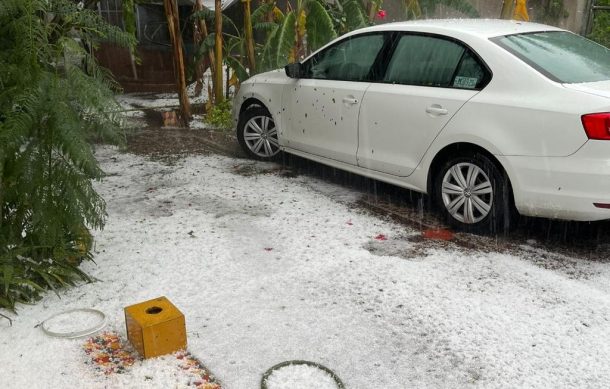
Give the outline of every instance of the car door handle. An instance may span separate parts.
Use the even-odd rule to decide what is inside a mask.
[[[348,104],[353,105],[358,103],[358,101],[355,97],[351,96],[345,96],[342,101],[346,104]]]
[[[443,108],[442,106],[435,104],[426,108],[426,112],[431,115],[436,116],[448,115],[448,110]]]

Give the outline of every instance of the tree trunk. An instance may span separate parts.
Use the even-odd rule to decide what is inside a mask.
[[[247,58],[248,59],[249,75],[251,76],[255,74],[256,69],[253,33],[252,29],[251,12],[251,0],[241,0],[244,4],[244,20],[245,38]]]
[[[196,45],[201,44],[208,36],[207,24],[204,19],[200,18],[195,24]],[[200,94],[203,87],[203,75],[207,69],[204,65],[203,57],[196,65],[197,81],[195,92],[198,96]],[[208,60],[209,64],[210,72],[212,76],[212,83],[214,79],[214,71],[215,65],[214,54],[211,50],[208,55]],[[202,0],[196,0],[194,7],[194,11],[202,11],[204,8]],[[213,96],[208,96],[209,100]]]
[[[180,122],[182,126],[187,127],[191,117],[190,103],[186,89],[186,82],[184,60],[178,13],[177,0],[164,0],[164,4],[169,32],[173,48],[174,62],[177,73],[177,82],[181,113],[180,118]]]
[[[214,88],[215,104],[218,104],[223,101],[223,69],[222,65],[223,61],[223,50],[222,46],[223,42],[222,35],[222,4],[221,0],[215,0],[215,61]]]
[[[132,72],[133,78],[134,76],[134,80],[138,80],[138,76],[136,64],[136,59],[133,51],[130,50],[130,60]]]
[[[513,14],[514,4],[514,0],[504,0],[503,3],[500,19],[511,19]]]

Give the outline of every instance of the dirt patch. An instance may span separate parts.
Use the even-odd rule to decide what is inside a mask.
[[[162,127],[163,122],[161,113],[162,109],[156,108],[142,108],[143,116],[130,123],[131,128],[127,135],[127,151],[135,154],[142,155],[171,162],[189,155],[216,153],[236,157],[245,157],[240,149],[233,131],[220,131],[205,129],[175,128]]]
[[[136,130],[127,136],[127,150],[135,154],[143,155],[160,158],[173,156],[176,157],[183,157],[187,155],[217,153],[221,154],[241,157],[243,156],[236,141],[230,134],[198,129],[196,130],[176,128],[171,128],[150,127]]]

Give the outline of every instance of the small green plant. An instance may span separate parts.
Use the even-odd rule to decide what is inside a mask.
[[[205,122],[214,128],[221,129],[229,129],[233,127],[232,110],[231,102],[229,100],[225,100],[215,105],[210,108],[205,118]]]

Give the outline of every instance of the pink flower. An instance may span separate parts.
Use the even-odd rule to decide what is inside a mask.
[[[386,11],[381,9],[377,12],[377,17],[382,20],[385,19],[386,15]]]

